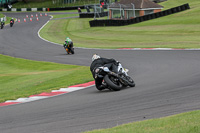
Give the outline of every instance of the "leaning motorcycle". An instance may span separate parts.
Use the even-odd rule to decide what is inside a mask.
[[[5,23],[3,22],[1,22],[1,29],[3,29]]]
[[[65,46],[64,47],[64,48],[68,54],[74,54],[75,52],[74,53],[74,48],[73,47]]]
[[[122,63],[118,63],[117,67],[116,69],[118,70],[110,70],[107,66],[99,67],[95,69],[95,77],[98,76],[99,78],[103,78],[105,80],[103,81],[106,85],[107,83],[108,89],[110,89],[116,91],[118,91],[122,89],[124,87],[130,86],[131,87],[135,87],[135,83],[133,79],[127,74],[128,70],[128,69],[123,68],[121,64]]]
[[[12,27],[14,25],[14,21],[11,20],[10,23],[10,27]]]

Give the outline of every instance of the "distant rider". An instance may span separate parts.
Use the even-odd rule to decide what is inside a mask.
[[[94,54],[92,58],[92,62],[90,66],[90,71],[92,72],[93,76],[94,80],[95,78],[95,83],[96,87],[98,90],[102,90],[108,87],[107,86],[106,84],[102,84],[103,80],[103,76],[102,78],[96,76],[96,68],[101,67],[106,65],[109,69],[112,67],[118,66],[116,64],[120,63],[114,59],[111,59],[103,58],[96,54]],[[111,69],[115,69],[117,68],[113,68]]]
[[[78,7],[78,13],[81,13],[82,12],[80,7]]]
[[[13,26],[14,24],[14,20],[15,19],[11,18],[10,23],[11,26],[11,22]]]
[[[68,37],[67,37],[64,44],[63,43],[63,47],[66,49],[67,47],[70,51],[72,47],[73,49],[73,44],[72,40]]]
[[[14,18],[11,18],[10,23],[12,22],[14,25]]]
[[[5,24],[5,22],[3,21],[1,21],[1,28],[2,30]]]

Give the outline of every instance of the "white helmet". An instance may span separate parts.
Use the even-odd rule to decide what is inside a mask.
[[[97,59],[101,57],[100,56],[96,54],[95,53],[92,57],[92,61],[93,61]]]

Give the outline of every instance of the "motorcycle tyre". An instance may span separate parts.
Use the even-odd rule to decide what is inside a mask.
[[[72,55],[73,54],[75,53],[73,48],[71,51]]]
[[[110,79],[108,75],[105,75],[104,80],[107,84],[112,90],[117,91],[121,90],[123,88],[122,84],[118,85],[114,84]]]
[[[130,78],[133,82],[129,82],[128,80],[128,85],[131,87],[135,87],[135,83],[133,79],[129,76],[126,77]]]

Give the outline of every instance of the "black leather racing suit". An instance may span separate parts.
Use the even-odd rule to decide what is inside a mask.
[[[118,63],[117,62],[116,60],[112,59],[102,58],[100,58],[95,60],[91,63],[90,70],[92,72],[93,76],[94,80],[95,79],[95,83],[96,87],[98,90],[102,90],[106,88],[106,86],[102,84],[103,78],[96,77],[96,79],[95,76],[95,69],[99,67],[103,66],[107,64],[109,65],[109,63],[111,67],[113,63],[114,64]]]

